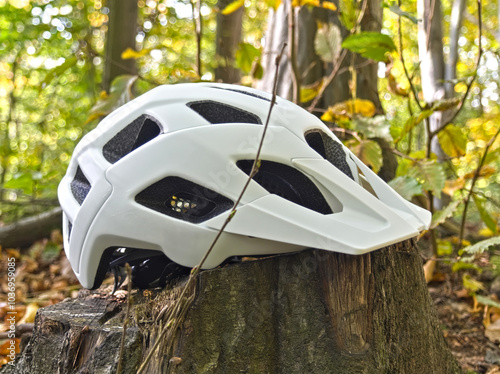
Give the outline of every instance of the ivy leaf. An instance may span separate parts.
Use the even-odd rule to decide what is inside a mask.
[[[62,64],[54,68],[48,72],[44,80],[39,84],[38,89],[40,91],[46,87],[51,83],[54,78],[58,77],[64,73],[65,71],[74,66],[75,66],[78,60],[75,56],[73,56],[66,59],[65,60]]]
[[[466,149],[467,140],[464,134],[460,128],[454,125],[448,125],[441,130],[438,134],[439,143],[446,154],[451,157],[460,157],[465,155]]]
[[[93,120],[107,115],[116,109],[134,98],[132,91],[133,86],[138,77],[134,75],[122,75],[115,78],[112,82],[109,95],[104,93],[95,105],[91,109],[89,118],[87,119],[87,123]]]
[[[483,202],[484,204],[484,200],[478,197],[473,195],[473,198],[482,220],[489,229],[494,233],[498,232],[497,223],[494,218],[491,217],[491,216],[485,208]]]
[[[402,140],[410,131],[424,120],[430,117],[434,112],[433,110],[425,110],[415,115],[411,116],[406,122],[404,126],[402,131],[399,134],[399,135],[394,141],[396,144]]]
[[[255,47],[249,43],[240,43],[235,55],[237,65],[243,72],[247,74],[251,72],[254,61],[261,56],[261,50]]]
[[[435,161],[417,161],[409,170],[407,175],[416,179],[423,184],[423,188],[426,190],[432,191],[435,196],[440,197],[442,189],[445,187],[446,176],[444,171],[443,166]]]
[[[383,164],[382,150],[378,143],[372,140],[362,140],[361,142],[355,141],[350,143],[349,147],[351,150],[361,161],[370,166],[375,173],[379,171]]]
[[[371,117],[355,116],[352,121],[353,129],[354,130],[361,133],[368,138],[382,138],[388,141],[392,141],[392,137],[390,133],[390,124],[387,120],[385,116],[381,115]]]
[[[483,240],[472,245],[468,246],[463,249],[464,252],[471,254],[477,254],[482,253],[490,247],[496,245],[500,245],[500,236],[496,236],[488,239]]]
[[[445,222],[445,220],[453,215],[456,210],[458,206],[462,201],[458,200],[459,201],[454,201],[452,202],[444,208],[440,210],[435,212],[432,217],[431,226],[430,224],[430,229],[434,229],[435,228],[439,225]]]
[[[392,12],[399,16],[404,17],[411,21],[412,23],[416,24],[418,23],[418,19],[413,15],[409,13],[402,10],[398,5],[394,4],[390,5],[384,2],[382,7],[388,9]]]
[[[353,34],[345,38],[342,43],[342,47],[359,54],[363,57],[378,61],[384,62],[387,61],[385,54],[396,50],[393,40],[387,35],[376,32],[362,32],[357,34]]]
[[[422,186],[415,178],[406,176],[400,176],[387,183],[400,195],[407,200],[411,200],[412,197],[416,195],[420,195],[424,192]]]
[[[234,12],[243,6],[244,6],[244,0],[237,0],[230,3],[223,9],[221,13],[224,15],[228,15]]]
[[[322,23],[318,29],[315,36],[314,46],[316,54],[320,57],[322,61],[330,63],[336,60],[340,54],[342,41],[341,32],[339,27],[331,23]]]

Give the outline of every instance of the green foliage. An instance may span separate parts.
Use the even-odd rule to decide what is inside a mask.
[[[405,176],[399,176],[389,182],[389,185],[404,198],[410,201],[414,196],[423,194],[423,188],[421,184],[413,177]]]
[[[253,45],[249,43],[240,43],[237,51],[235,56],[237,65],[243,72],[247,74],[251,72],[254,63],[260,58],[261,54],[261,50],[257,48]]]
[[[466,151],[466,146],[467,140],[461,128],[454,125],[448,125],[442,130],[438,133],[439,142],[444,152],[451,157],[460,157],[464,155]]]
[[[322,23],[318,29],[315,38],[314,45],[316,54],[325,62],[330,63],[334,62],[338,57],[340,53],[341,49],[342,40],[341,33],[339,27],[332,23]]]
[[[454,214],[458,207],[462,202],[463,201],[458,200],[454,201],[453,201],[444,208],[434,213],[432,217],[432,220],[430,228],[433,229],[437,227],[439,225],[445,222],[446,219],[451,217]]]
[[[385,53],[391,52],[396,50],[393,40],[387,35],[376,32],[359,32],[361,33],[349,35],[342,43],[342,47],[359,54],[364,57],[377,61],[388,62],[388,59]]]
[[[361,161],[370,166],[374,172],[378,172],[382,166],[383,162],[382,151],[379,145],[376,141],[370,140],[362,140],[360,141],[354,140],[348,143],[351,150]]]
[[[473,245],[468,246],[463,249],[463,252],[470,254],[477,254],[482,253],[491,247],[500,245],[500,237],[498,236],[494,237],[480,241],[476,243]]]
[[[439,163],[434,160],[422,160],[414,163],[412,167],[411,166],[407,175],[416,179],[422,183],[424,189],[432,192],[436,196],[440,196],[441,192],[445,185],[446,177],[444,170],[443,165]]]

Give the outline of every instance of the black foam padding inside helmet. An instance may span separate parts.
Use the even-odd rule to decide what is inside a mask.
[[[209,122],[212,124],[237,123],[263,124],[257,115],[233,106],[218,102],[209,100],[205,100],[203,101],[190,102],[186,105],[199,114]]]
[[[75,176],[70,185],[71,191],[74,197],[80,205],[82,204],[89,192],[91,188],[91,184],[83,173],[80,167],[78,165]]]
[[[233,207],[233,201],[218,193],[212,190],[182,178],[170,176],[163,179],[151,185],[136,195],[135,201],[140,204],[163,214],[193,223],[199,223],[214,217]]]
[[[156,137],[161,133],[161,128],[157,120],[151,116],[147,115],[141,115],[119,132],[104,145],[103,150],[103,155],[107,161],[113,164],[134,150],[145,144]]]
[[[354,180],[351,170],[346,160],[346,154],[343,149],[341,144],[338,143],[325,133],[319,129],[317,130],[313,130],[305,134],[306,142],[318,153],[350,178]]]
[[[290,166],[276,162],[270,161],[262,160],[258,172],[253,179],[270,193],[275,194],[285,199],[302,206],[322,214],[333,214],[332,210],[319,190],[313,182],[300,171]],[[254,160],[241,160],[237,162],[237,166],[248,175],[250,175]]]

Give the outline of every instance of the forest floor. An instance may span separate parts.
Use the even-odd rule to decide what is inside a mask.
[[[463,287],[462,276],[451,272],[449,267],[440,265],[428,287],[442,325],[444,335],[451,350],[467,374],[500,374],[500,308],[489,307],[475,303],[468,290]],[[55,233],[51,239],[35,243],[27,252],[21,252],[11,249],[0,249],[0,366],[8,362],[9,341],[6,337],[9,328],[7,319],[11,310],[8,300],[7,258],[16,258],[16,325],[25,330],[31,328],[38,308],[59,302],[68,297],[76,297],[80,287],[62,250],[60,234]],[[106,283],[110,283],[112,279],[108,279]],[[17,344],[22,341],[18,337]]]

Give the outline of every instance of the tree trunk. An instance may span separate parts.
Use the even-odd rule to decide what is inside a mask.
[[[236,51],[241,40],[242,20],[244,8],[242,7],[231,14],[225,15],[220,12],[217,15],[216,44],[216,56],[217,66],[215,69],[215,81],[230,83],[236,83],[240,81],[240,72],[235,65],[235,57]],[[217,6],[222,11],[226,6],[232,2],[231,0],[219,0]]]
[[[200,273],[195,300],[182,324],[170,353],[162,344],[148,367],[147,373],[316,373],[320,374],[379,373],[460,373],[460,368],[448,349],[442,333],[425,284],[420,256],[413,239],[361,256],[353,256],[317,250],[247,262]],[[111,296],[86,291],[79,299],[67,301],[38,310],[34,333],[22,356],[17,359],[14,366],[4,365],[0,373],[116,373],[126,303]],[[152,297],[140,292],[134,293],[129,327],[126,334],[123,373],[134,373],[158,336],[161,327],[154,322],[160,309],[166,304],[171,305],[179,294],[179,285],[155,292]]]
[[[109,9],[109,16],[108,29],[106,38],[105,59],[103,82],[102,84],[105,91],[109,91],[111,83],[115,77],[126,74],[133,75],[137,74],[137,71],[134,59],[123,60],[120,55],[128,48],[135,49],[136,43],[138,9],[136,0],[107,0],[107,6]]]
[[[446,96],[452,98],[455,94],[454,87],[456,83],[452,82],[456,79],[456,67],[458,60],[458,47],[459,49],[458,41],[461,33],[461,29],[466,2],[465,0],[454,0],[452,8],[450,25],[449,59],[445,67],[445,80]]]

